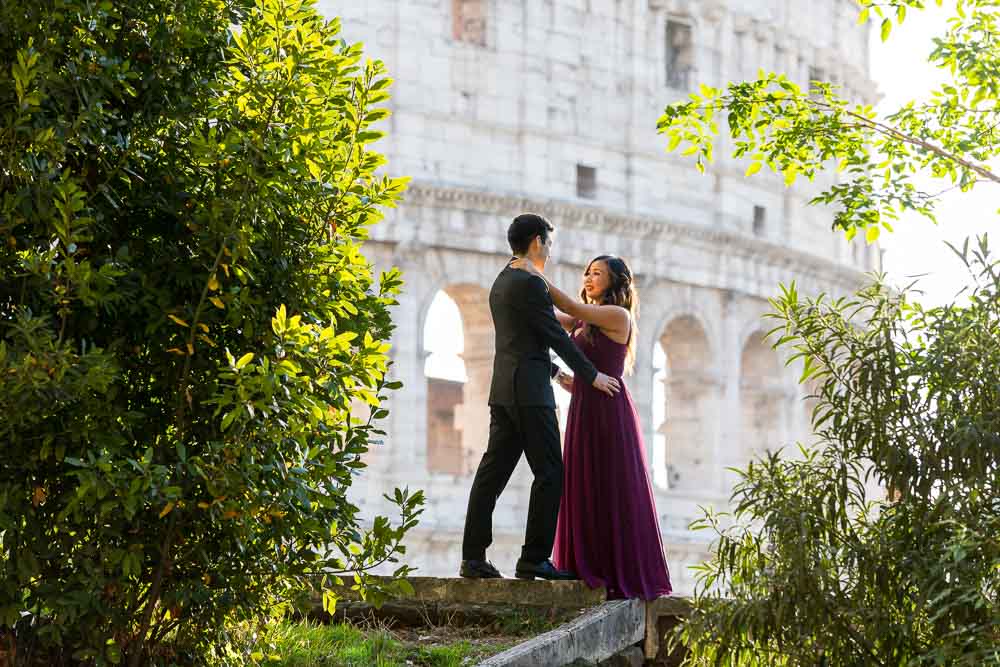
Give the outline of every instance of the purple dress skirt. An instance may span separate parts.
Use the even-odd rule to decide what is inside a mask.
[[[591,341],[578,326],[572,333],[573,340],[598,370],[621,381],[621,391],[613,398],[578,380],[574,382],[564,438],[564,487],[558,520],[553,559],[558,568],[572,570],[591,588],[605,587],[609,599],[641,598],[647,600],[670,594],[672,589],[664,555],[645,451],[637,414],[630,394],[622,379],[628,345],[614,342],[595,327],[591,327]]]

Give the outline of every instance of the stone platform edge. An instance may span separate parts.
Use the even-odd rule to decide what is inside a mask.
[[[641,643],[643,656],[658,665],[679,665],[683,660],[683,649],[678,649],[668,654],[663,639],[692,610],[688,599],[667,597],[647,602],[640,600],[615,600],[606,602],[578,618],[551,631],[533,638],[479,663],[479,667],[534,667],[538,665],[557,666],[581,661],[585,664],[598,664]]]
[[[594,607],[604,602],[606,597],[604,589],[590,589],[581,581],[552,581],[508,579],[480,579],[417,577],[406,578],[413,589],[413,594],[399,596],[393,599],[439,604],[468,603],[482,605],[508,605],[562,609]],[[349,586],[331,588],[339,598],[346,601],[362,601],[358,591],[351,590]]]

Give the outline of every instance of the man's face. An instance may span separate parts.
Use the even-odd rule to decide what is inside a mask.
[[[554,240],[554,232],[549,232],[544,242],[543,242],[541,237],[536,237],[537,247],[537,259],[543,268],[547,260],[551,257]]]

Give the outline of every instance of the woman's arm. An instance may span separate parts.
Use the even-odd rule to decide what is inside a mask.
[[[619,333],[623,335],[627,334],[630,324],[628,311],[624,308],[614,305],[599,305],[587,304],[574,300],[546,279],[553,302],[557,308],[567,314],[571,321],[580,320],[598,327],[607,332]]]
[[[556,382],[566,391],[570,393],[573,391],[574,379],[573,375],[560,370],[555,377]]]
[[[606,332],[624,335],[628,333],[630,325],[630,317],[627,309],[613,305],[595,305],[582,303],[569,296],[557,287],[529,261],[521,259],[511,263],[512,268],[523,270],[542,278],[548,288],[549,295],[554,306],[574,320],[580,320],[598,327]],[[560,318],[560,324],[565,325]]]
[[[557,310],[555,314],[558,320],[562,326],[566,331],[571,331],[578,319]]]

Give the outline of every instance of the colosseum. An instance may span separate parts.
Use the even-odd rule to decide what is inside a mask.
[[[803,85],[814,78],[836,83],[848,99],[873,103],[877,93],[869,75],[867,30],[856,26],[857,7],[851,0],[319,0],[324,15],[342,17],[345,39],[365,42],[367,56],[384,60],[394,80],[387,138],[378,144],[389,158],[389,172],[414,179],[402,205],[374,228],[365,252],[379,269],[399,266],[407,286],[394,315],[393,372],[405,387],[391,396],[383,443],[374,447],[354,493],[358,504],[368,514],[387,511],[381,495],[396,487],[423,488],[428,502],[421,523],[408,539],[407,561],[425,575],[454,576],[457,572],[465,507],[473,473],[487,441],[489,380],[493,349],[487,291],[509,255],[504,233],[512,217],[525,210],[541,213],[557,226],[555,261],[547,271],[558,284],[575,291],[586,262],[599,253],[624,256],[637,276],[642,303],[636,372],[626,380],[640,411],[665,548],[677,593],[691,593],[695,580],[689,567],[706,558],[711,535],[688,529],[702,505],[726,509],[735,473],[752,455],[809,438],[809,406],[796,375],[763,338],[768,301],[782,284],[795,280],[802,293],[848,293],[881,264],[878,249],[831,231],[832,211],[806,203],[836,177],[833,173],[788,189],[773,175],[744,176],[745,165],[729,159],[725,139],[704,176],[687,159],[667,152],[655,124],[666,104],[683,98],[701,82],[713,85],[755,77],[759,68],[783,72]],[[531,473],[523,460],[497,506],[490,559],[510,575],[523,535]]]

